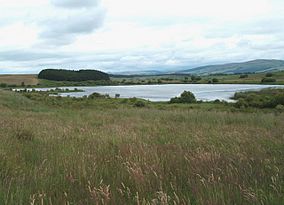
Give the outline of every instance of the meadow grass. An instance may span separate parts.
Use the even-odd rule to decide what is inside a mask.
[[[135,204],[139,205],[178,204],[206,205],[249,204],[259,204],[280,205],[284,202],[284,113],[272,110],[255,110],[249,113],[238,110],[231,111],[229,106],[206,105],[204,110],[201,105],[173,105],[148,103],[144,108],[136,108],[131,103],[118,99],[80,99],[48,97],[39,95],[28,98],[18,93],[0,90],[0,205],[43,204],[53,205],[70,204]]]

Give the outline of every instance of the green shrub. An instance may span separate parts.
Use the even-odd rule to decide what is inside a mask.
[[[200,81],[202,78],[199,76],[191,76],[191,80],[195,82],[198,81]]]
[[[284,111],[284,105],[280,104],[278,104],[275,108],[280,111]]]
[[[181,97],[177,97],[171,98],[170,103],[196,103],[196,99],[193,93],[189,91],[185,91],[179,96]]]
[[[276,82],[276,79],[272,78],[268,78],[266,77],[262,79],[261,82],[264,83]]]
[[[219,104],[217,103],[221,103],[221,101],[219,99],[217,99],[213,101],[215,102],[213,103]]]
[[[272,77],[274,75],[271,73],[266,73],[266,75],[264,76],[268,77]]]
[[[139,100],[135,102],[134,105],[136,107],[145,107],[146,105],[144,101]]]
[[[241,79],[246,78],[248,78],[248,74],[242,74],[242,76],[241,74],[239,78]]]
[[[234,99],[238,100],[238,102],[234,105],[239,108],[242,107],[247,107],[266,108],[275,108],[279,105],[284,105],[284,89],[263,89],[265,90],[257,91],[242,92],[234,94]]]
[[[216,78],[213,78],[212,81],[214,83],[218,83],[220,81]]]
[[[130,103],[134,103],[138,100],[137,99],[136,97],[131,97],[133,98],[129,98]]]
[[[128,103],[128,99],[126,98],[125,98],[121,100],[121,103],[124,104]]]
[[[93,93],[87,97],[90,99],[101,98],[107,98],[107,96],[105,95],[100,94],[95,92],[96,93]]]
[[[242,98],[240,98],[235,105],[237,108],[245,108],[249,106],[248,102],[244,99]]]
[[[2,88],[6,88],[7,86],[7,84],[5,83],[1,83],[0,86]]]

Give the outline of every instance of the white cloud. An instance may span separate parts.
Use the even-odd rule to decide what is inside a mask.
[[[23,47],[28,48],[34,41],[37,37],[37,32],[38,32],[36,27],[32,25],[28,25],[20,22],[17,22],[17,23],[6,25],[0,29],[0,48],[4,49],[10,47]]]
[[[0,68],[0,72],[36,72],[44,67],[95,68],[108,71],[144,69],[172,69],[182,67],[192,67],[214,63],[250,60],[256,58],[279,58],[284,59],[284,28],[282,27],[284,7],[284,1],[280,0],[181,0],[172,1],[158,0],[62,0],[0,0],[0,66],[6,70]]]
[[[88,7],[97,6],[99,4],[99,0],[51,0],[51,3],[56,6],[68,8],[73,8],[75,9],[84,7]]]

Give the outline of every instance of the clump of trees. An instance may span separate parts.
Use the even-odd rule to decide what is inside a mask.
[[[220,81],[216,78],[213,78],[212,81],[214,83],[218,83]]]
[[[134,107],[145,107],[146,105],[146,103],[145,102],[141,100],[138,100],[134,103]]]
[[[234,105],[239,108],[253,107],[260,108],[277,108],[284,106],[284,89],[263,89],[265,90],[257,91],[241,92],[237,93],[234,95],[234,99],[238,102]]]
[[[264,83],[272,83],[276,82],[276,79],[268,77],[266,77],[262,79],[261,82]]]
[[[134,97],[130,98],[126,98],[122,99],[121,103],[125,104],[129,104],[133,106],[134,107],[140,108],[148,106],[147,105],[147,101],[145,100]]]
[[[196,101],[196,99],[193,93],[189,91],[185,91],[179,96],[181,97],[177,97],[171,98],[170,103],[195,103]]]
[[[273,73],[266,73],[264,78],[262,78],[261,82],[264,83],[272,83],[276,82],[276,79],[275,78],[271,78],[273,77]]]
[[[191,81],[196,82],[201,80],[202,78],[199,76],[193,76],[195,75],[191,76]]]
[[[248,78],[248,74],[241,74],[239,78],[242,79],[244,78]]]
[[[6,88],[8,85],[5,83],[0,83],[0,87],[2,88]]]
[[[219,79],[215,78],[214,78],[211,80],[212,79],[208,80],[208,84],[210,84],[214,83],[214,84],[219,82]]]
[[[95,93],[93,93],[87,97],[89,98],[87,99],[91,99],[104,98],[110,98],[109,95],[103,95],[99,93],[93,92]]]
[[[88,81],[90,80],[95,81],[106,80],[110,80],[110,78],[108,74],[100,71],[94,70],[83,70],[75,71],[71,70],[55,69],[45,69],[40,72],[38,76],[39,79],[53,80],[56,81],[78,81],[76,82],[83,81]]]

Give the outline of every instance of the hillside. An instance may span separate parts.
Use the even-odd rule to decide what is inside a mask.
[[[192,69],[182,70],[176,73],[181,73],[194,74],[203,75],[220,73],[225,74],[249,73],[258,73],[271,71],[275,71],[284,70],[284,61],[282,60],[272,60],[258,59],[260,60],[255,60],[246,62],[238,63],[234,63],[218,65],[211,65],[194,68]]]

